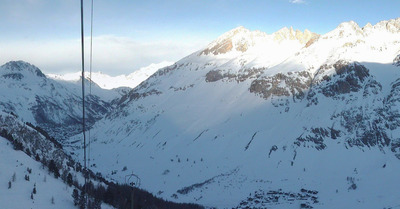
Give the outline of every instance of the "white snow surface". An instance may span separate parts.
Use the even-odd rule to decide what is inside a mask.
[[[0,174],[0,180],[2,189],[0,191],[0,208],[42,208],[75,208],[71,195],[73,189],[65,185],[60,179],[56,179],[46,170],[42,169],[40,163],[35,161],[21,151],[15,151],[10,143],[4,138],[0,137],[0,159],[1,157],[0,165],[1,169]],[[32,201],[31,196],[34,187],[35,183],[37,192]],[[16,181],[12,182],[12,177],[15,172],[16,176]],[[30,180],[26,181],[24,178],[25,175],[29,175]],[[12,185],[10,189],[8,189],[8,182],[11,181]],[[52,196],[54,199],[54,205],[50,203]],[[27,171],[28,168],[33,170],[31,174]]]
[[[278,39],[274,36],[258,32],[253,33],[243,28],[238,28],[223,35],[205,48],[184,58],[171,66],[161,69],[122,99],[115,110],[97,123],[92,130],[91,158],[93,170],[101,172],[109,179],[124,183],[124,177],[132,172],[140,176],[143,188],[163,198],[181,202],[192,202],[219,208],[232,208],[247,200],[254,207],[283,208],[299,208],[301,204],[309,204],[315,208],[387,208],[400,206],[400,181],[397,174],[400,170],[399,150],[395,145],[400,137],[400,127],[395,123],[400,99],[396,89],[400,68],[392,63],[400,53],[400,18],[360,28],[355,22],[342,23],[333,31],[315,38],[312,43],[304,43],[299,38],[293,39],[287,34]],[[300,194],[303,189],[317,191],[317,201],[282,197],[277,201],[253,203],[247,198],[258,192],[280,191],[284,193]],[[356,77],[346,77],[335,66],[339,63],[356,63],[351,65],[361,71],[354,71]],[[384,134],[391,139],[391,145],[376,141],[363,145],[362,140],[369,140],[368,130],[375,134]],[[353,83],[355,90],[344,89],[345,93],[337,86],[342,82]],[[220,53],[212,53],[216,46],[228,46],[232,39],[232,47],[220,48]],[[315,135],[321,129],[330,131],[325,136]],[[71,147],[77,159],[82,158],[79,151]],[[302,90],[295,88],[293,83],[305,84]],[[276,91],[263,94],[276,85]],[[257,90],[257,83],[268,84]],[[340,133],[336,138],[331,130],[336,130]],[[325,147],[319,147],[318,140],[322,140]],[[248,49],[236,48],[244,43]],[[81,136],[71,137],[71,143]],[[308,75],[312,80],[312,85],[307,81]],[[288,94],[279,94],[288,88]],[[334,90],[334,95],[329,94],[330,88]],[[364,66],[368,71],[364,71],[358,66]],[[128,171],[121,171],[127,165]]]
[[[28,208],[37,209],[69,208],[74,209],[78,207],[73,204],[72,192],[75,187],[70,187],[66,184],[62,182],[61,178],[54,178],[53,174],[49,174],[47,168],[43,168],[41,164],[31,158],[23,152],[14,150],[10,142],[0,136],[0,167],[2,168],[0,171],[0,184],[2,188],[0,190],[0,208],[9,209],[24,209]],[[36,194],[33,194],[33,199],[31,199],[31,194],[33,191],[34,185],[36,185]],[[102,208],[111,208],[111,207],[103,203]],[[29,175],[29,181],[25,180],[25,175]],[[11,180],[14,173],[16,177],[15,181]],[[8,188],[8,182],[11,181],[11,188]],[[32,169],[30,174],[27,169]],[[52,203],[52,199],[54,200],[54,204]]]
[[[149,77],[159,69],[160,69],[173,64],[174,62],[164,61],[156,64],[153,63],[148,66],[139,69],[128,75],[111,76],[101,72],[92,72],[91,79],[95,83],[100,87],[104,89],[113,89],[121,87],[125,87],[134,88]],[[77,82],[81,78],[82,74],[81,72],[77,72],[73,73],[69,73],[61,75],[57,74],[46,74],[47,76],[56,80],[69,81]],[[85,76],[86,79],[90,80],[90,72],[86,71]]]

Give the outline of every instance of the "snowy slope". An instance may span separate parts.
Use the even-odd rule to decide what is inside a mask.
[[[0,191],[0,208],[75,208],[71,194],[76,185],[84,185],[84,176],[76,170],[80,165],[72,160],[70,156],[66,155],[62,149],[61,145],[53,140],[44,132],[31,124],[21,122],[17,116],[0,111],[0,156],[1,160],[0,165],[1,169],[0,174],[0,182],[4,187]],[[50,165],[52,161],[55,165],[54,170],[50,173]],[[59,173],[57,179],[54,171],[56,168]],[[94,185],[101,184],[92,178]],[[111,208],[104,203],[101,208]],[[69,177],[71,182],[67,183]]]
[[[48,78],[35,66],[22,61],[12,61],[5,64],[0,67],[0,110],[8,112],[12,112],[17,115],[24,121],[39,125],[58,139],[62,139],[80,132],[80,125],[82,110],[81,105],[81,90],[80,83],[73,83],[62,81],[56,81]],[[95,85],[92,87],[92,95],[88,95],[86,99],[87,103],[87,112],[91,114],[88,121],[89,126],[102,117],[106,113],[111,110],[111,100],[121,97],[119,93],[102,89]],[[86,89],[89,83],[86,80]]]
[[[171,62],[165,61],[160,63],[154,64],[154,63],[146,67],[141,68],[128,75],[110,76],[101,72],[92,72],[92,81],[104,89],[113,89],[121,87],[125,87],[134,88],[149,77],[159,69],[174,64]],[[56,80],[71,81],[75,82],[79,80],[81,76],[81,72],[77,72],[75,73],[71,73],[62,75],[52,74],[46,74],[47,76]],[[90,76],[90,72],[85,72],[86,76],[85,77],[89,80]]]
[[[141,177],[143,187],[164,198],[180,201],[189,201],[220,208],[245,207],[298,208],[386,208],[399,206],[399,181],[396,174],[400,168],[400,118],[398,110],[400,99],[399,89],[400,19],[383,21],[373,26],[369,24],[362,28],[354,22],[343,23],[329,33],[322,35],[285,28],[273,34],[268,34],[239,27],[224,34],[205,48],[184,58],[171,66],[161,69],[122,98],[117,104],[117,108],[95,124],[92,130],[94,142],[91,151],[95,170],[102,172],[108,178],[123,182],[126,174],[133,172]]]
[[[0,208],[12,208],[16,209],[31,208],[38,208],[42,209],[47,208],[75,208],[71,194],[73,189],[62,182],[61,179],[55,179],[53,175],[47,173],[49,172],[42,168],[40,163],[35,161],[21,151],[15,151],[10,143],[4,138],[0,137],[0,159],[1,157],[0,165],[1,169],[0,176],[0,180],[2,188],[0,191]],[[37,193],[33,195],[33,199],[31,199],[31,194],[33,190],[35,184]],[[24,175],[29,175],[29,182],[24,179]],[[15,181],[11,180],[14,173],[16,177]],[[8,188],[8,182],[11,181],[11,188]],[[54,204],[50,203],[52,198],[54,199]],[[32,169],[30,174],[27,169]]]

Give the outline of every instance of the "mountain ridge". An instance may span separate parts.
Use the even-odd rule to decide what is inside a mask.
[[[109,90],[122,87],[134,88],[150,76],[159,69],[174,64],[168,61],[164,61],[159,63],[153,63],[148,66],[139,69],[127,75],[111,76],[100,71],[92,73],[92,81],[101,87],[101,88]],[[81,76],[81,72],[74,73],[70,73],[61,75],[55,74],[47,74],[47,76],[53,79],[57,80],[75,82],[79,80]],[[85,71],[85,78],[90,80],[90,73]]]

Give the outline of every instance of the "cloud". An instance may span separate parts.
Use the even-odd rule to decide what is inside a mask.
[[[203,41],[194,42],[189,40],[175,41],[163,40],[159,41],[139,42],[127,37],[109,36],[99,36],[93,38],[93,70],[103,72],[112,75],[128,74],[142,67],[147,66],[152,63],[158,63],[164,61],[170,61],[174,62],[200,49],[208,43]],[[73,40],[34,41],[0,42],[0,65],[12,60],[24,60],[39,67],[43,71],[47,73],[66,73],[79,71],[81,68],[80,39]],[[85,51],[86,69],[88,69],[89,63],[89,39],[86,37]]]
[[[304,4],[307,2],[303,0],[290,0],[290,3],[297,4]]]

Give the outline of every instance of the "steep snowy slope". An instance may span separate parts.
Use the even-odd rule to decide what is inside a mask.
[[[82,166],[78,163],[74,162],[70,156],[66,155],[59,143],[49,137],[47,133],[29,123],[23,123],[17,116],[0,111],[0,155],[1,161],[0,182],[4,187],[0,191],[0,208],[75,208],[73,199],[71,195],[76,186],[80,187],[84,184],[84,180],[83,176],[80,172]],[[92,178],[93,185],[104,185]],[[112,208],[104,204],[103,204],[103,208]]]
[[[60,82],[47,78],[38,68],[28,63],[20,61],[11,61],[0,67],[0,110],[13,113],[19,116],[23,121],[30,122],[43,128],[50,133],[54,138],[62,139],[80,132],[82,112],[81,104],[82,102],[80,84],[76,83]],[[89,126],[102,117],[106,113],[111,110],[111,100],[121,96],[116,92],[104,90],[97,86],[93,86],[93,95],[87,96],[87,102],[88,122]]]
[[[124,87],[134,88],[153,74],[159,69],[173,64],[174,63],[165,61],[160,63],[154,64],[154,63],[146,67],[141,68],[128,75],[110,76],[101,72],[92,72],[92,81],[104,89],[113,89],[117,88]],[[62,75],[52,74],[47,74],[47,76],[56,80],[70,81],[77,82],[81,76],[81,72],[77,72],[75,73],[66,74]],[[85,77],[89,80],[90,76],[90,72],[86,72]]]
[[[221,208],[242,207],[301,208],[389,208],[400,204],[397,173],[400,169],[400,140],[399,89],[400,19],[383,21],[373,26],[369,24],[362,28],[353,22],[342,23],[335,30],[320,36],[309,31],[301,32],[286,28],[270,35],[240,27],[224,34],[205,48],[179,61],[171,66],[161,69],[118,101],[118,108],[94,125],[92,149],[93,169],[103,172],[108,178],[123,182],[126,174],[133,172],[141,177],[143,187],[162,197],[179,201],[190,201]]]
[[[15,151],[10,143],[4,138],[0,137],[0,167],[2,168],[0,174],[0,180],[2,188],[0,191],[0,208],[13,208],[15,209],[22,208],[76,208],[73,203],[72,195],[72,188],[67,186],[59,179],[55,179],[53,175],[49,175],[47,170],[41,168],[41,164],[35,161],[21,151]],[[29,176],[29,181],[25,179],[25,175]],[[36,194],[32,194],[35,187]],[[12,179],[15,174],[15,180]]]

